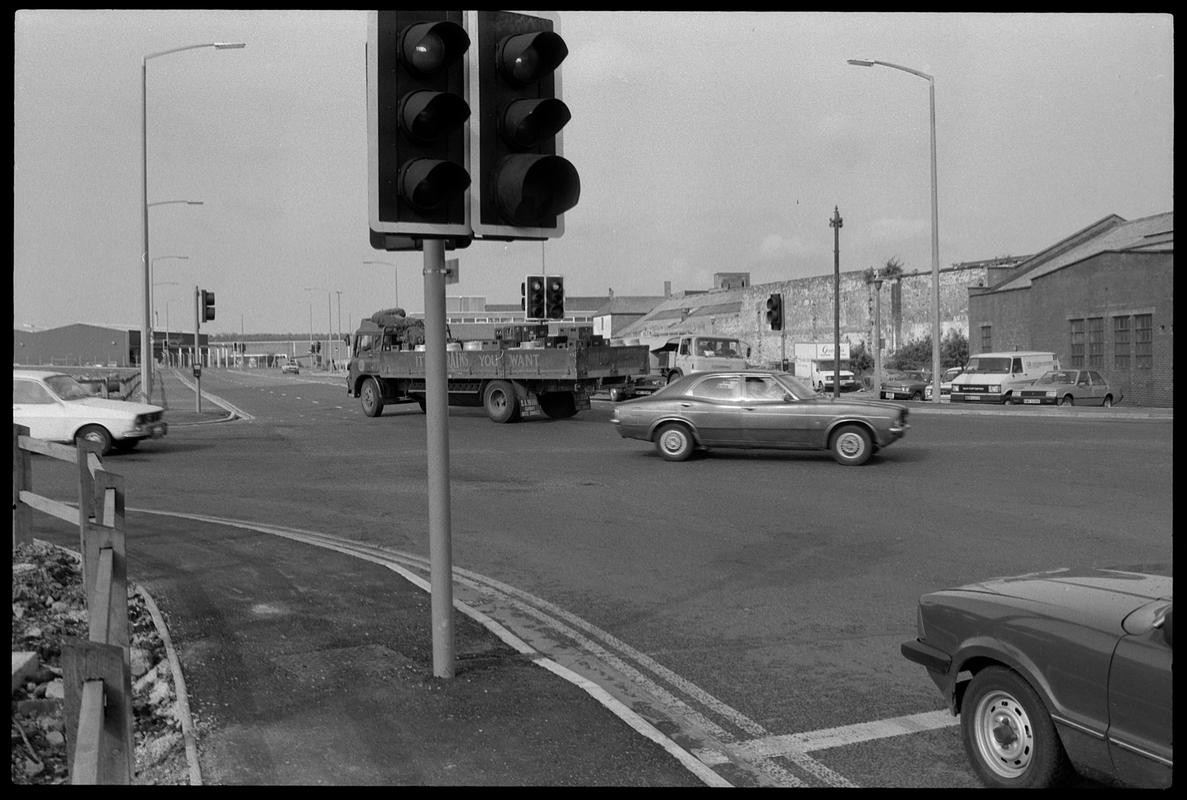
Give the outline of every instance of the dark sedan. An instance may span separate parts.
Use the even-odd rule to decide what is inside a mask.
[[[1025,404],[1037,404],[1066,406],[1083,405],[1110,407],[1120,402],[1123,396],[1120,387],[1109,383],[1099,372],[1092,370],[1063,369],[1046,372],[1031,385],[1022,389],[1019,393],[1020,403]]]
[[[882,383],[880,389],[880,396],[887,400],[905,399],[918,401],[924,399],[928,386],[931,382],[930,372],[917,370],[890,374]]]
[[[682,377],[648,397],[632,399],[615,407],[611,420],[622,437],[654,442],[658,453],[668,461],[685,461],[696,451],[714,447],[828,450],[841,465],[861,465],[875,452],[902,437],[908,428],[906,407],[890,403],[852,399],[833,399],[831,395],[818,394],[812,387],[786,372],[750,369],[696,373]]]
[[[917,638],[901,645],[904,657],[925,667],[953,712],[960,715],[964,747],[976,774],[990,787],[1049,787],[1069,782],[1078,773],[1090,778],[1137,787],[1170,787],[1173,778],[1172,645],[1173,580],[1170,565],[1116,569],[1058,570],[984,582],[921,596],[917,614]]]

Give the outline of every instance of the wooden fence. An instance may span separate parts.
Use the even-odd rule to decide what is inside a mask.
[[[32,541],[32,511],[38,511],[78,525],[89,630],[87,640],[71,640],[63,646],[63,674],[68,762],[72,784],[130,784],[133,775],[134,751],[124,512],[125,505],[123,477],[105,470],[93,444],[85,443],[72,447],[28,437],[28,427],[13,424],[13,547]],[[33,492],[32,453],[78,466],[78,508]]]

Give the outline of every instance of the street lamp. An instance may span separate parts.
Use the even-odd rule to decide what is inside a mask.
[[[363,265],[384,265],[392,267],[393,271],[395,286],[395,306],[399,308],[398,277],[398,272],[394,263],[380,260],[364,260]]]
[[[305,290],[310,292],[317,291],[327,291],[327,307],[328,321],[325,359],[329,359],[331,352],[331,336],[333,328],[332,311],[332,291],[319,287],[306,287]],[[311,304],[310,302],[311,324],[311,343],[312,341],[312,317]]]
[[[931,218],[933,297],[932,343],[932,360],[933,402],[940,402],[940,311],[938,219],[936,136],[935,113],[935,81],[932,75],[907,67],[883,61],[859,59],[848,59],[847,63],[857,66],[870,67],[877,65],[899,70],[927,80],[929,84],[930,114],[931,195]]]
[[[206,43],[180,47],[143,56],[142,61],[142,204],[143,208],[142,221],[143,247],[142,259],[143,281],[143,319],[141,337],[141,395],[146,404],[151,396],[151,357],[146,358],[145,349],[148,348],[148,355],[151,356],[152,326],[150,259],[148,210],[150,206],[148,199],[147,156],[147,64],[150,59],[192,49],[211,47],[218,49],[239,49],[245,47],[245,43]],[[167,201],[171,202],[190,202],[188,201]]]

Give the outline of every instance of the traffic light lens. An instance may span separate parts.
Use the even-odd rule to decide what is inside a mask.
[[[502,136],[509,145],[521,149],[531,149],[544,140],[554,137],[571,119],[571,113],[563,101],[554,98],[517,100],[508,105],[502,120]]]
[[[453,63],[468,49],[470,42],[468,35],[462,27],[452,22],[427,22],[409,26],[402,34],[401,58],[410,69],[423,75],[428,75],[436,72]]]
[[[416,142],[423,143],[435,141],[464,124],[470,115],[470,107],[460,96],[451,93],[424,90],[411,93],[400,100],[400,126],[408,136]]]
[[[470,176],[463,167],[451,161],[420,158],[411,160],[401,168],[398,178],[399,192],[412,206],[424,211],[432,211],[445,207],[451,199],[465,191],[470,185]]]
[[[505,157],[500,162],[495,171],[496,201],[500,213],[511,225],[522,226],[537,225],[574,207],[580,198],[580,179],[574,166],[562,157],[518,154]]]
[[[549,31],[512,35],[499,42],[497,57],[500,71],[506,79],[519,85],[531,83],[552,72],[560,65],[569,52],[561,36]]]

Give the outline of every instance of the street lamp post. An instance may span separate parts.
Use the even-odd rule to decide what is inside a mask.
[[[396,265],[390,262],[377,260],[364,260],[363,265],[384,265],[392,267],[393,271],[395,291],[395,306],[399,308],[398,277],[398,272],[396,269]]]
[[[150,258],[148,210],[151,205],[148,201],[147,154],[147,66],[150,59],[192,49],[211,47],[218,49],[237,49],[245,47],[245,43],[225,43],[217,42],[184,46],[146,55],[142,59],[142,223],[143,245],[142,261],[143,281],[143,319],[141,335],[141,396],[147,404],[151,396],[151,357],[146,358],[146,346],[150,357],[152,339]]]
[[[940,305],[939,272],[938,211],[936,136],[935,109],[935,81],[932,75],[904,66],[878,60],[848,59],[848,63],[855,66],[870,67],[877,65],[899,70],[927,80],[929,84],[930,116],[931,197],[931,249],[933,288],[932,357],[933,402],[939,402],[941,377],[940,368]]]
[[[327,291],[327,317],[328,321],[327,326],[326,352],[322,359],[331,359],[331,339],[333,327],[332,312],[332,291],[319,287],[306,287],[305,291],[311,292],[316,291]],[[312,302],[310,302],[311,326],[310,340],[312,345],[313,338],[312,329]]]
[[[341,298],[342,290],[335,290],[338,302],[338,316],[337,335],[335,343],[335,347],[339,347],[342,342],[342,337],[341,304]]]
[[[881,333],[880,308],[880,291],[883,281],[882,277],[878,276],[873,281],[876,292],[875,313],[874,353],[875,363],[875,392],[880,395],[882,378],[881,343],[882,338]]]

